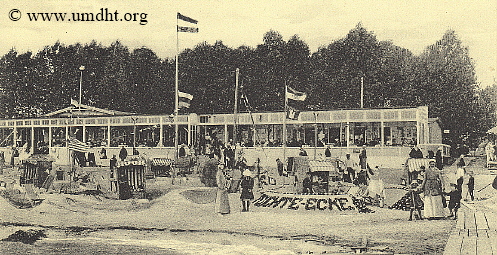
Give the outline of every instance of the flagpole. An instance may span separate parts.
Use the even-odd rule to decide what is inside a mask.
[[[238,102],[238,98],[239,80],[239,68],[236,68],[235,75],[235,85],[234,104],[234,125],[233,136],[234,150],[236,154],[237,133],[237,120]]]
[[[360,105],[362,109],[364,106],[364,82],[363,84],[364,79],[363,78],[365,77],[361,77],[361,100]]]
[[[83,71],[85,70],[85,66],[80,66],[79,68],[80,72],[80,76],[79,97],[79,104],[82,104],[82,85]]]
[[[179,35],[178,28],[179,26],[178,17],[175,19],[177,20],[176,31],[176,45],[175,68],[175,102],[174,117],[173,121],[175,129],[174,144],[174,162],[178,162],[179,155],[178,152],[178,129],[179,129],[177,121],[178,121],[179,101],[179,46]],[[172,180],[172,184],[174,184],[174,182],[176,175],[176,171],[173,166]]]
[[[175,20],[177,20],[176,31],[176,44],[175,75],[175,104],[174,115],[175,133],[175,137],[174,141],[175,147],[175,160],[179,159],[178,158],[178,125],[177,120],[178,120],[179,98],[178,92],[179,90],[179,39],[178,25],[179,27],[178,19]]]
[[[72,192],[71,185],[72,187],[73,171],[73,155],[71,155],[71,150],[69,146],[69,141],[66,141],[67,145],[68,152],[69,158],[70,167],[69,174],[69,191]],[[66,191],[67,193],[67,188]],[[67,137],[67,134],[66,135]]]
[[[286,163],[286,148],[287,138],[286,121],[288,108],[287,89],[288,91],[287,82],[285,79],[285,84],[284,107],[283,126],[283,162]],[[289,169],[286,170],[289,171]]]

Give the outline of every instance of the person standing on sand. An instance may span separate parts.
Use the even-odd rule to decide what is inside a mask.
[[[485,147],[485,151],[487,158],[487,162],[490,161],[495,161],[495,149],[493,144],[490,140]]]
[[[440,171],[436,166],[435,160],[431,160],[428,168],[425,173],[425,177],[422,186],[423,191],[424,195],[424,217],[428,219],[439,218],[445,217],[445,213],[442,198],[443,195],[442,190],[441,175]]]
[[[356,177],[355,168],[358,166],[357,163],[352,160],[350,156],[350,153],[346,153],[346,158],[344,162],[345,166],[345,171],[343,175],[343,180],[346,182],[352,183],[355,179]]]
[[[473,172],[469,172],[469,176],[467,185],[468,187],[468,191],[467,189],[469,196],[470,194],[471,201],[474,201],[474,191],[475,181]],[[466,193],[466,197],[467,199],[467,195]]]
[[[367,168],[367,158],[366,145],[363,145],[363,146],[360,151],[359,158],[359,164],[362,170]]]
[[[284,165],[282,161],[278,158],[276,159],[277,167],[277,168],[279,176],[283,176],[284,172]]]
[[[313,192],[312,184],[312,180],[311,173],[307,171],[306,176],[303,180],[303,194],[312,194]]]
[[[241,194],[240,198],[242,202],[242,212],[248,212],[249,210],[250,200],[254,199],[253,189],[254,185],[254,180],[252,177],[252,172],[247,169],[243,171],[243,176],[241,180]]]
[[[217,191],[215,208],[217,213],[221,215],[225,215],[230,213],[230,209],[228,193],[229,187],[229,181],[227,178],[227,174],[224,165],[219,165],[219,167],[216,176]]]
[[[454,220],[458,219],[457,218],[457,214],[459,207],[460,209],[460,204],[462,197],[462,193],[461,186],[456,184],[451,183],[451,191],[446,195],[449,195],[450,199],[448,205],[448,207],[450,211],[450,216],[448,217],[453,217]]]
[[[409,221],[412,221],[414,215],[416,219],[422,220],[423,218],[421,212],[423,208],[423,202],[420,196],[421,191],[418,186],[419,186],[417,180],[413,180],[410,186],[408,194],[409,194],[410,201],[409,205],[410,213]],[[417,211],[417,215],[413,214]]]

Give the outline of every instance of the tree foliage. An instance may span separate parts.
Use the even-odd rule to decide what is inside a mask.
[[[473,64],[467,49],[452,30],[447,31],[442,38],[418,56],[414,56],[411,52],[388,41],[379,41],[374,34],[359,23],[343,37],[311,53],[307,44],[295,34],[286,41],[279,32],[271,30],[262,35],[262,43],[253,48],[246,46],[231,48],[218,41],[212,45],[205,42],[181,52],[179,56],[179,90],[192,94],[194,98],[189,111],[200,113],[233,112],[236,67],[240,69],[240,90],[244,97],[239,103],[241,111],[248,110],[245,99],[249,102],[251,109],[259,111],[279,111],[283,109],[285,84],[299,91],[307,92],[309,96],[302,106],[314,109],[356,108],[360,106],[361,77],[364,82],[364,107],[416,106],[429,105],[430,117],[439,117],[445,129],[452,129],[453,141],[472,134],[483,132],[494,123],[497,103],[491,99],[496,93],[495,87],[482,90],[478,88]],[[70,99],[78,99],[80,80],[83,88],[83,104],[104,108],[148,114],[169,114],[174,111],[175,59],[161,59],[151,50],[144,47],[130,50],[118,40],[106,47],[94,41],[85,45],[77,44],[67,45],[57,42],[35,54],[31,52],[20,53],[13,49],[0,58],[0,113],[2,117],[33,117],[69,106]],[[82,65],[86,67],[82,73],[78,68]]]
[[[486,131],[488,124],[484,116],[488,116],[488,111],[479,99],[478,94],[479,90],[477,84],[473,63],[468,53],[468,49],[464,47],[454,31],[450,30],[443,35],[442,39],[427,47],[425,51],[415,60],[414,75],[412,83],[416,86],[412,93],[417,99],[417,104],[429,106],[431,117],[439,117],[444,129],[450,130],[451,136],[447,142],[454,143],[460,142],[461,137],[469,135],[474,132],[479,133]]]

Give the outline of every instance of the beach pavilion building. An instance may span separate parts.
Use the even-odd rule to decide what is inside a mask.
[[[442,133],[437,119],[428,118],[428,106],[414,107],[361,109],[345,109],[321,111],[302,111],[297,120],[285,119],[285,112],[253,112],[237,113],[236,138],[234,114],[192,114],[179,115],[175,121],[174,115],[144,115],[103,109],[75,103],[69,107],[50,113],[38,118],[16,119],[0,119],[0,148],[7,160],[16,147],[19,152],[38,153],[47,153],[56,160],[55,164],[64,165],[69,164],[68,151],[68,140],[72,137],[87,144],[96,155],[104,148],[108,157],[118,155],[122,145],[130,150],[135,147],[143,156],[150,158],[174,158],[175,125],[178,125],[178,141],[201,153],[205,144],[213,140],[228,144],[236,142],[238,151],[242,151],[249,165],[259,159],[262,165],[276,166],[275,158],[297,156],[301,147],[306,149],[310,157],[322,157],[326,147],[330,147],[333,157],[344,157],[346,153],[358,153],[360,147],[367,145],[369,161],[387,167],[400,167],[414,145],[427,149],[434,149],[444,145],[444,153],[448,154],[447,146],[442,144]]]

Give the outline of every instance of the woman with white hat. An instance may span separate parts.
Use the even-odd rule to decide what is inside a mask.
[[[424,194],[424,214],[425,218],[429,219],[436,218],[442,218],[446,216],[444,207],[443,202],[443,193],[442,188],[441,175],[440,171],[436,166],[435,160],[430,160],[429,166],[425,173],[425,177],[422,186]]]
[[[254,180],[252,177],[252,173],[249,169],[245,169],[243,173],[243,177],[242,177],[240,185],[241,185],[241,194],[240,198],[242,202],[242,212],[248,212],[249,210],[250,200],[254,199],[253,189],[254,185]]]

